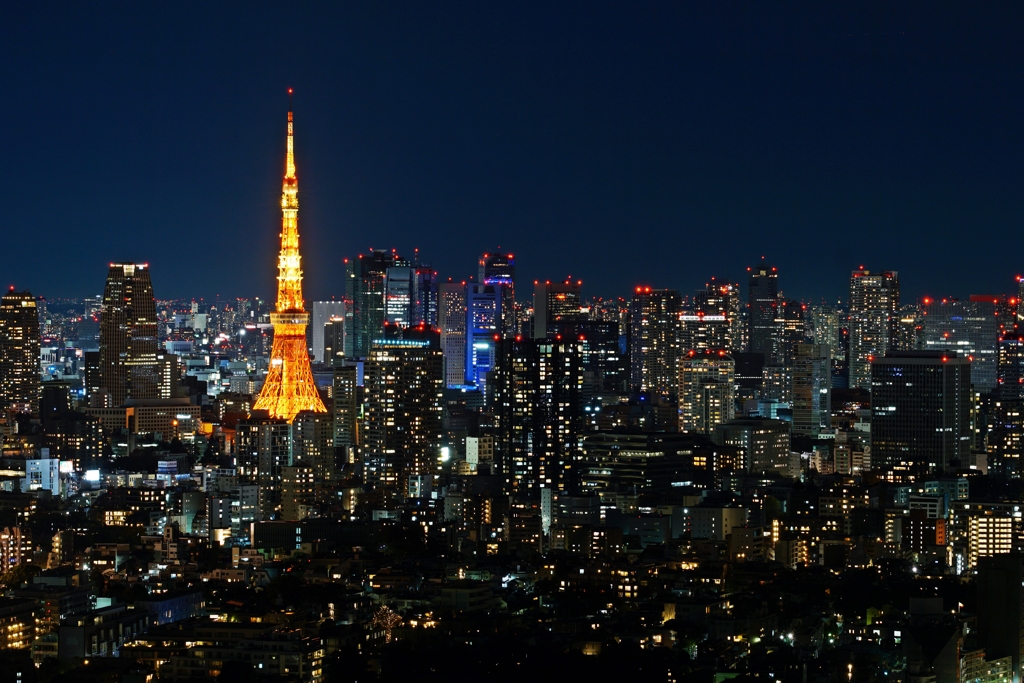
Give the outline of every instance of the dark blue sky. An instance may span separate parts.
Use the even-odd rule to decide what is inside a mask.
[[[85,4],[5,6],[0,17],[0,231],[0,280],[52,297],[100,293],[109,260],[149,261],[158,297],[273,295],[287,87],[295,87],[296,141],[307,300],[342,293],[341,259],[373,246],[420,251],[445,276],[468,277],[480,252],[500,245],[516,254],[521,280],[581,277],[586,294],[617,295],[640,283],[691,290],[711,276],[740,278],[762,253],[778,264],[785,293],[808,300],[843,296],[851,268],[899,269],[904,297],[1010,291],[1013,276],[1023,270],[1024,32],[1020,3],[927,3],[913,10],[863,4],[603,3],[131,3],[86,10]]]

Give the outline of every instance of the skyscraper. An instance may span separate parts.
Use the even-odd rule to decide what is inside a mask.
[[[496,344],[502,335],[501,330],[503,315],[502,307],[503,301],[501,285],[468,284],[466,292],[466,317],[465,384],[485,389],[487,374],[493,369]]]
[[[758,266],[748,269],[749,274],[748,285],[748,300],[749,348],[750,352],[764,354],[766,363],[777,362],[777,331],[776,320],[779,301],[777,268],[769,265],[763,256]]]
[[[894,271],[885,271],[874,274],[864,268],[852,271],[850,283],[850,320],[849,387],[871,389],[871,363],[873,358],[881,358],[894,347],[894,339],[900,301],[898,274]]]
[[[127,399],[159,399],[159,374],[157,358],[157,326],[155,301],[148,264],[116,263],[110,265],[104,292],[100,328],[100,350],[99,387],[106,392],[110,407],[123,405]]]
[[[939,301],[931,300],[926,301],[923,319],[923,342],[925,350],[956,351],[962,356],[970,357],[972,361],[971,378],[976,389],[984,393],[995,390],[997,382],[997,344],[999,336],[1000,321],[996,313],[996,304],[992,301],[970,301],[966,302],[944,299]]]
[[[694,314],[708,316],[722,316],[725,324],[721,337],[707,348],[723,349],[730,353],[743,351],[746,347],[743,342],[745,338],[740,312],[740,284],[719,280],[712,276],[704,288],[697,290],[694,299]]]
[[[480,284],[495,286],[498,290],[501,300],[501,318],[500,333],[502,337],[510,337],[515,335],[515,295],[514,291],[515,277],[515,261],[512,254],[502,253],[486,253],[481,256],[479,263],[478,280]]]
[[[988,660],[1005,657],[1012,657],[1013,681],[1020,682],[1024,655],[1024,562],[1019,551],[980,558],[978,565],[977,588],[977,627],[981,642]]]
[[[40,331],[35,297],[28,291],[16,292],[13,288],[0,299],[0,412],[9,410],[25,413],[37,413],[40,393]]]
[[[830,359],[843,360],[845,356],[845,352],[840,342],[841,336],[840,331],[842,326],[840,320],[840,314],[836,307],[827,305],[811,307],[811,336],[815,344],[828,346]]]
[[[437,272],[428,265],[415,265],[414,270],[414,293],[412,305],[412,324],[433,327],[438,327],[438,287]]]
[[[630,309],[629,349],[630,357],[630,384],[633,391],[649,392],[663,398],[668,398],[677,394],[678,375],[678,364],[680,356],[679,337],[681,298],[677,291],[666,289],[654,289],[646,287],[636,287]]]
[[[581,300],[580,295],[581,281],[567,280],[561,283],[554,283],[547,281],[543,283],[535,282],[534,301],[534,324],[533,337],[538,339],[545,338],[554,334],[554,324],[579,321],[582,317],[580,311]]]
[[[270,368],[254,410],[268,410],[271,417],[284,419],[291,422],[300,411],[327,412],[318,392],[310,367],[310,359],[306,344],[306,329],[310,317],[304,310],[297,221],[298,207],[296,170],[294,161],[293,114],[289,107],[286,152],[286,168],[282,191],[282,224],[276,311],[270,317],[275,331],[270,359]]]
[[[792,373],[793,433],[799,434],[818,435],[822,430],[830,428],[831,410],[830,394],[831,376],[830,348],[824,344],[811,344],[801,343],[796,345]]]
[[[439,285],[439,299],[438,324],[440,331],[440,342],[444,360],[444,370],[445,386],[450,387],[460,386],[465,383],[466,367],[466,345],[467,311],[466,283],[447,282]]]
[[[281,485],[283,469],[292,465],[292,427],[286,420],[268,417],[263,413],[238,422],[236,433],[237,452],[240,467],[255,473],[259,488],[259,519],[271,519],[281,508]]]
[[[385,322],[390,325],[407,326],[413,325],[414,307],[416,284],[416,274],[413,266],[404,260],[400,260],[388,267],[385,276]]]
[[[871,362],[872,417],[871,424],[872,463],[892,470],[900,475],[944,472],[955,463],[966,464],[971,450],[971,365],[969,359],[959,356],[954,352],[928,351],[906,352],[894,351]]]
[[[690,351],[679,361],[679,431],[714,434],[716,426],[735,419],[735,361],[723,350]]]
[[[373,250],[368,257],[361,254],[355,259],[345,261],[346,271],[346,299],[351,305],[351,327],[346,336],[345,356],[351,358],[366,358],[373,340],[381,335],[386,315],[385,285],[388,268],[396,263],[395,253],[382,250]]]
[[[346,312],[345,301],[318,301],[312,303],[312,354],[314,362],[323,363],[331,361],[325,355],[325,326],[333,319],[344,320]]]
[[[496,453],[500,473],[504,475],[507,492],[513,495],[532,497],[540,496],[543,489],[573,492],[578,471],[579,447],[582,425],[581,397],[583,382],[581,342],[577,340],[535,339],[503,339],[499,345],[494,381],[496,440]]]
[[[1003,334],[997,341],[997,392],[1000,398],[1011,400],[1017,400],[1024,399],[1024,334],[1014,331]]]
[[[442,357],[437,330],[410,328],[406,330],[393,330],[394,337],[375,340],[365,365],[366,416],[360,437],[365,482],[380,490],[386,501],[394,503],[411,495],[410,483],[415,478],[435,475],[437,467],[443,431],[442,421],[443,397]]]

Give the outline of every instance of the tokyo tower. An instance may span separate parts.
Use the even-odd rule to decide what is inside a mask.
[[[268,410],[271,417],[284,419],[291,422],[300,411],[327,412],[318,392],[311,370],[306,340],[306,330],[310,315],[305,311],[301,287],[302,273],[300,266],[299,239],[297,223],[298,205],[293,143],[293,114],[289,103],[287,134],[286,170],[282,190],[282,224],[276,312],[271,314],[274,336],[268,375],[253,410]]]

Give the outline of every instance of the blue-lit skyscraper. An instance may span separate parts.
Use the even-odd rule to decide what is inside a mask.
[[[467,322],[466,327],[466,384],[476,386],[483,390],[486,384],[486,374],[493,369],[496,342],[502,337],[502,315],[503,291],[501,285],[471,284],[467,286],[466,299]]]
[[[514,282],[515,278],[515,262],[512,254],[494,253],[486,253],[481,256],[479,263],[478,281],[482,284],[497,287],[501,300],[501,333],[503,337],[514,336],[515,332]]]

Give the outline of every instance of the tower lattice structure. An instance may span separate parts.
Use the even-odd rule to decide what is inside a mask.
[[[310,315],[305,311],[302,293],[298,227],[298,187],[294,160],[293,137],[293,114],[289,106],[288,118],[286,168],[282,192],[282,224],[276,312],[271,314],[274,333],[269,372],[259,397],[253,407],[254,410],[267,410],[272,417],[284,419],[291,422],[299,412],[308,411],[323,413],[327,412],[318,392],[311,370],[306,340],[306,331]]]

